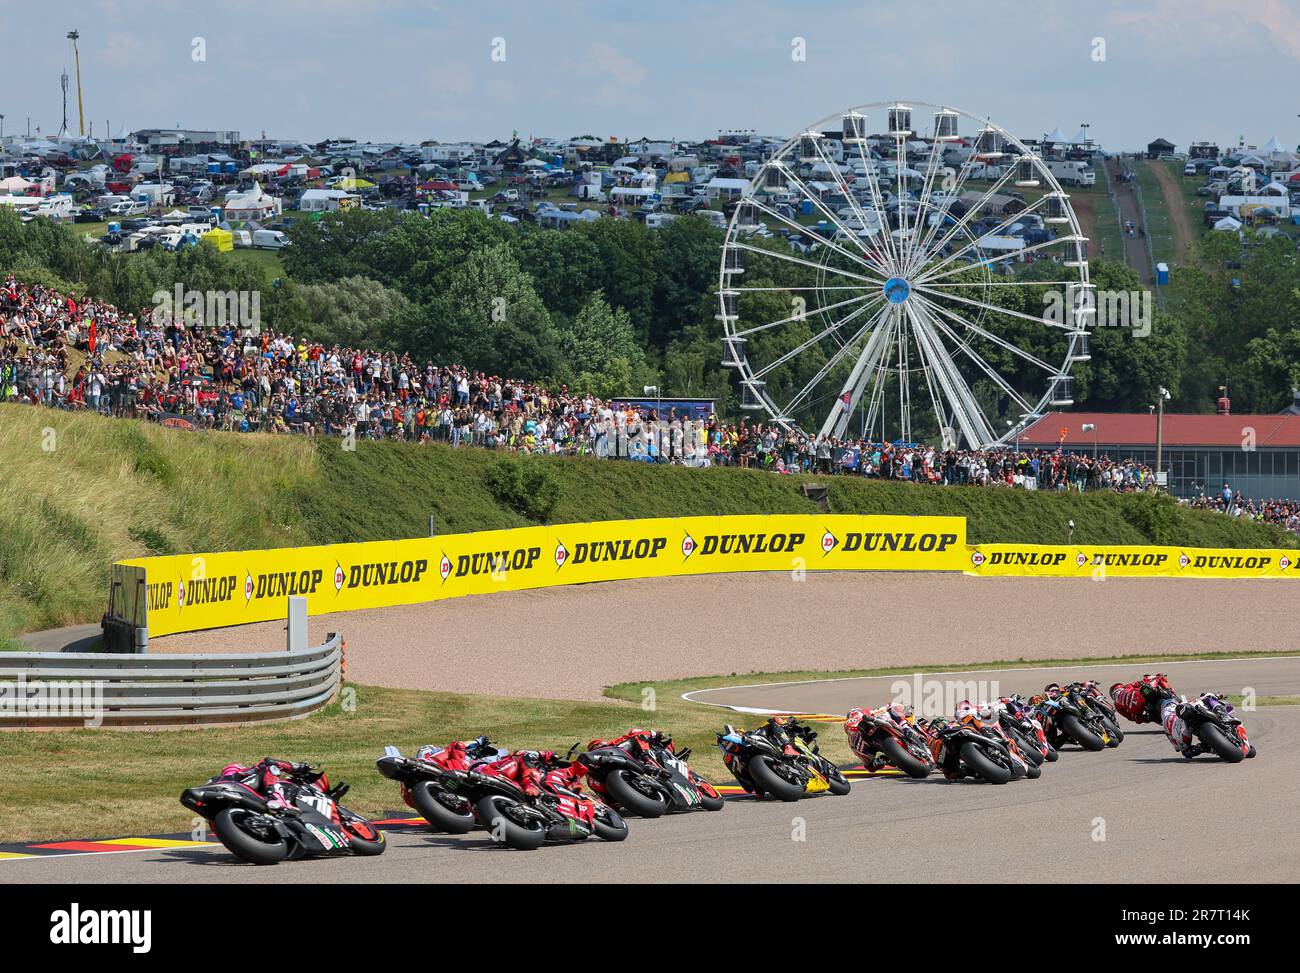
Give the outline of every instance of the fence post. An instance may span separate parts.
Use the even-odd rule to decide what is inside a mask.
[[[307,637],[307,598],[300,596],[290,596],[288,600],[286,649],[290,652],[304,651],[308,648]]]

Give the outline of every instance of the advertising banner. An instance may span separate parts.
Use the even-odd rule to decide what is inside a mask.
[[[1253,578],[1300,578],[1300,552],[1275,549],[1216,549],[1151,546],[1118,546],[1002,544],[984,544],[969,546],[966,574],[980,576],[1104,577]]]
[[[418,603],[465,595],[611,580],[754,571],[840,570],[912,570],[961,571],[968,562],[964,518],[842,515],[741,515],[735,516],[650,519],[532,527],[402,540],[265,550],[151,557],[118,562],[118,566],[146,572],[148,632],[151,636],[285,618],[287,596],[306,597],[310,614]]]

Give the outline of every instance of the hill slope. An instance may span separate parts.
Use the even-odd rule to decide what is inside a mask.
[[[1075,540],[1086,543],[1166,543],[1193,546],[1297,546],[1297,539],[1284,532],[1180,507],[1166,498],[1106,494],[1058,496],[994,489],[925,487],[845,478],[804,478],[728,469],[693,470],[581,459],[516,457],[472,449],[365,442],[349,453],[333,440],[184,432],[149,424],[0,404],[0,645],[21,631],[98,620],[105,606],[109,563],[126,556],[354,541],[423,535],[432,514],[441,533],[520,526],[544,518],[551,522],[732,513],[811,513],[817,508],[799,491],[801,481],[827,482],[833,512],[965,515],[971,541],[1066,542],[1066,521],[1076,521]]]

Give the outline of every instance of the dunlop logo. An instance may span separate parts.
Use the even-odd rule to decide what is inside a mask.
[[[428,563],[425,559],[412,560],[373,562],[352,565],[348,567],[347,588],[370,587],[418,583],[427,569]]]
[[[498,575],[505,572],[530,569],[541,554],[541,548],[535,546],[461,555],[456,559],[454,574],[456,578],[480,575]]]
[[[1168,559],[1168,555],[1164,553],[1108,553],[1100,552],[1092,555],[1091,562],[1093,566],[1150,567],[1163,565]]]
[[[615,561],[655,559],[666,546],[667,537],[653,537],[634,540],[627,539],[607,541],[583,542],[575,545],[570,561],[575,564],[608,562]],[[562,546],[557,551],[557,566],[561,566],[559,555]]]
[[[842,550],[847,554],[860,550],[867,552],[889,552],[919,553],[942,552],[958,542],[957,534],[887,532],[865,533],[856,532],[845,534]]]
[[[997,565],[1022,565],[1052,567],[1062,564],[1067,556],[1065,552],[1053,552],[1049,553],[1018,551],[992,552],[987,557],[987,562],[990,566]],[[978,563],[984,563],[982,559]]]
[[[716,554],[752,554],[793,552],[805,539],[806,535],[802,533],[748,533],[744,534],[714,534],[706,535],[698,553],[702,556],[710,556]]]

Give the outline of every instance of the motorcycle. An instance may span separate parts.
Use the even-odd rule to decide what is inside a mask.
[[[1249,741],[1243,725],[1235,715],[1233,706],[1216,693],[1205,693],[1197,701],[1180,703],[1178,714],[1193,734],[1198,737],[1204,749],[1212,752],[1225,761],[1235,763],[1256,756],[1256,749]]]
[[[447,769],[453,769],[435,759],[443,752],[441,748],[429,746],[422,747],[414,758],[404,757],[396,747],[386,746],[384,755],[375,762],[382,776],[401,783],[403,800],[417,811],[435,830],[452,834],[465,834],[476,825],[472,806],[463,795],[449,791],[444,785]],[[467,744],[463,769],[499,757],[500,753],[485,736]]]
[[[1000,724],[1005,733],[1014,741],[1024,757],[1031,762],[1040,765],[1045,762],[1055,762],[1059,756],[1058,751],[1048,743],[1042,725],[1034,716],[1027,704],[1017,696],[1003,698],[1000,702],[1002,706],[999,713]]]
[[[1112,700],[1095,680],[1072,683],[1068,688],[1078,698],[1083,700],[1096,714],[1107,735],[1106,747],[1116,747],[1123,741],[1124,735],[1120,725],[1118,713]]]
[[[837,797],[849,793],[850,784],[836,766],[821,755],[815,743],[816,732],[793,721],[783,722],[772,720],[756,731],[737,730],[729,724],[717,735],[724,762],[745,790],[758,796],[767,793],[783,801],[792,802],[804,796],[828,791]]]
[[[1034,714],[1042,725],[1047,742],[1058,751],[1066,743],[1075,743],[1089,751],[1098,752],[1106,748],[1109,736],[1095,711],[1084,701],[1062,690],[1061,695],[1037,697],[1034,702]]]
[[[934,769],[933,759],[924,734],[913,722],[905,721],[900,723],[888,715],[867,711],[855,727],[861,739],[860,747],[865,751],[879,753],[891,765],[902,771],[911,778],[919,779],[927,777]],[[846,723],[846,733],[850,730]]]
[[[1014,779],[1025,777],[1035,778],[1041,774],[1041,768],[1030,765],[1014,751],[1013,745],[976,719],[970,719],[964,722],[936,720],[929,725],[932,754],[936,765],[953,767],[955,761],[956,777],[971,776],[996,784],[1004,784]]]
[[[598,799],[589,797],[576,790],[550,790],[544,787],[535,795],[528,795],[517,782],[494,772],[491,765],[481,765],[464,771],[454,770],[444,774],[443,786],[463,796],[472,804],[476,821],[491,832],[492,839],[518,850],[535,850],[548,840],[576,842],[595,836],[607,841],[622,841],[627,837],[628,827],[617,811]]]
[[[656,818],[666,813],[687,811],[698,807],[710,811],[722,810],[724,800],[710,782],[696,774],[688,765],[690,748],[675,751],[668,740],[659,735],[637,733],[617,746],[593,740],[587,751],[576,758],[588,768],[588,779],[592,790],[613,807],[645,817]]]
[[[205,784],[185,790],[179,800],[187,808],[211,822],[215,834],[224,847],[241,860],[258,865],[271,865],[281,861],[352,854],[374,857],[386,849],[385,836],[368,821],[339,803],[350,787],[344,782],[323,791],[314,786],[324,775],[304,767],[290,772],[282,787],[294,811],[273,810],[252,783],[213,776]]]

